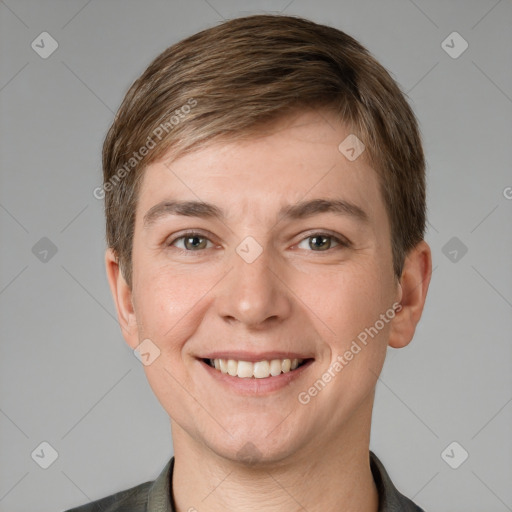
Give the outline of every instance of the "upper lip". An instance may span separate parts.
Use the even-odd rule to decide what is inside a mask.
[[[307,355],[296,352],[275,351],[267,352],[259,352],[259,353],[244,351],[215,351],[202,356],[201,359],[222,359],[227,360],[231,359],[239,361],[256,362],[265,360],[282,359],[301,359],[303,360],[313,358]]]

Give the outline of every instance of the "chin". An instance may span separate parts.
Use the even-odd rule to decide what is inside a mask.
[[[222,439],[218,439],[209,444],[211,449],[220,457],[235,463],[248,467],[259,467],[274,466],[277,464],[282,463],[302,447],[304,446],[304,440],[297,439],[293,440],[289,435],[284,436],[280,434],[274,436],[274,431],[270,436],[264,433],[268,431],[261,430],[259,434],[238,432],[233,438],[226,437]]]

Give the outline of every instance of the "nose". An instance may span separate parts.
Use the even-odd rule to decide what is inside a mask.
[[[231,261],[231,270],[223,281],[216,298],[218,314],[228,323],[240,323],[252,328],[261,328],[272,323],[279,323],[289,316],[292,309],[292,299],[293,295],[285,283],[285,277],[272,257],[270,250],[265,249],[258,258],[250,263],[244,260],[238,253],[234,252]]]

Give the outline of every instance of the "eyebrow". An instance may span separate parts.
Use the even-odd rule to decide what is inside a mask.
[[[319,198],[314,200],[303,201],[293,204],[284,206],[279,212],[278,217],[282,220],[295,220],[310,217],[322,213],[330,212],[342,216],[348,216],[362,222],[369,222],[368,214],[360,207],[348,201],[339,199],[327,199]],[[222,220],[226,220],[226,214],[222,209],[213,204],[200,201],[187,201],[170,200],[160,202],[148,210],[144,216],[143,221],[144,229],[148,228],[158,220],[169,215],[193,217],[206,218],[213,218]]]

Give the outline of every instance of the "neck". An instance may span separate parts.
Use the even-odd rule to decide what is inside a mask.
[[[378,494],[370,468],[369,455],[369,437],[371,418],[371,408],[360,415],[352,425],[342,429],[342,433],[331,439],[326,436],[317,436],[316,442],[282,460],[257,466],[251,466],[221,456],[193,439],[175,423],[171,421],[175,451],[175,460],[173,474],[173,495],[177,512],[195,512],[205,510],[210,512],[243,511],[275,512],[285,510],[294,511],[378,512]]]

